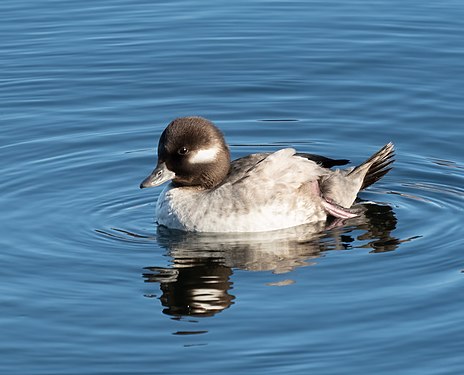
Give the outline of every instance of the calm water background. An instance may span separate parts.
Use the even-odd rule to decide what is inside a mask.
[[[457,0],[431,1],[408,0],[250,1],[46,1],[2,0],[0,4],[0,145],[1,169],[0,374],[203,374],[207,373],[278,374],[464,374],[464,255],[463,250],[464,2]],[[345,227],[326,230],[311,238],[250,238],[186,236],[159,230],[154,222],[154,203],[161,189],[140,191],[137,186],[154,165],[157,137],[172,117],[200,114],[216,122],[227,136],[234,157],[293,145],[300,150],[359,162],[391,139],[398,148],[394,171],[360,197],[373,202],[363,220],[347,222]]]

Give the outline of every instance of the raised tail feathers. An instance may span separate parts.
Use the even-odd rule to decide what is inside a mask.
[[[347,208],[351,207],[355,200],[359,191],[369,186],[377,181],[381,178],[391,169],[390,165],[394,160],[394,147],[392,143],[388,143],[377,152],[364,162],[351,170],[337,170],[329,174],[322,179],[320,183],[320,187],[323,197],[330,203],[334,203],[342,207]]]
[[[361,186],[361,190],[373,184],[380,179],[393,168],[389,167],[394,161],[395,151],[393,143],[390,142],[383,147],[363,163],[352,170],[348,175],[359,173],[363,169],[368,168],[366,172]]]

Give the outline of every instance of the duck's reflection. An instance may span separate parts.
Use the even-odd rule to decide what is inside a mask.
[[[168,268],[146,267],[143,275],[146,282],[157,282],[161,284],[162,295],[160,299],[165,308],[162,312],[176,317],[189,316],[211,316],[227,308],[233,303],[234,297],[229,292],[233,286],[230,278],[234,269],[258,271],[272,271],[276,273],[288,272],[297,267],[307,265],[315,258],[320,256],[322,252],[329,250],[345,250],[354,247],[371,247],[373,252],[382,252],[395,250],[401,241],[390,234],[396,227],[397,220],[390,206],[367,204],[363,215],[345,222],[345,226],[340,226],[335,223],[325,223],[314,226],[307,225],[274,232],[233,235],[202,235],[168,230],[162,227],[158,229],[158,243],[167,249],[172,261],[172,266]]]
[[[143,274],[147,282],[160,282],[162,293],[161,300],[162,305],[166,308],[162,311],[168,315],[177,316],[211,316],[223,310],[231,305],[234,297],[228,293],[232,285],[230,278],[232,274],[231,268],[221,264],[220,260],[213,257],[209,258],[202,257],[197,259],[191,258],[187,260],[187,263],[180,263],[174,262],[173,268],[167,269],[162,269],[155,267],[147,267],[148,272]]]

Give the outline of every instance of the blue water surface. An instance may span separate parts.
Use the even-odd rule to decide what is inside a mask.
[[[463,251],[464,141],[464,1],[373,0],[283,1],[265,0],[103,1],[3,0],[0,4],[0,73],[1,171],[0,373],[9,375],[138,374],[464,374],[464,255]],[[185,115],[201,115],[214,121],[225,133],[233,157],[287,147],[360,163],[390,140],[396,144],[397,156],[393,171],[359,196],[369,202],[365,216],[313,234],[249,236],[203,236],[168,232],[155,224],[154,205],[161,188],[141,192],[137,186],[154,166],[157,138],[170,120]]]

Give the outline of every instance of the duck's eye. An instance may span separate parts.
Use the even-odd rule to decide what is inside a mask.
[[[178,150],[178,154],[181,155],[185,155],[187,154],[189,150],[185,147],[182,147]]]

